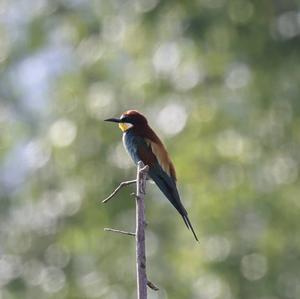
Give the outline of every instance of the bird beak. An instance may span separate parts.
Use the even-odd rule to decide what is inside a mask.
[[[121,122],[121,120],[117,118],[111,118],[103,120],[105,121],[119,123]]]

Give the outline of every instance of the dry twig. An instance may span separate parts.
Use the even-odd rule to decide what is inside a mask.
[[[125,186],[126,186],[136,183],[136,180],[129,180],[131,181],[127,181],[121,182],[119,186],[106,198],[102,201],[102,203],[106,203],[111,199],[117,194],[119,190]]]
[[[104,228],[104,231],[113,232],[122,234],[131,236],[135,236],[136,234],[132,232],[129,232],[121,230],[109,228]]]

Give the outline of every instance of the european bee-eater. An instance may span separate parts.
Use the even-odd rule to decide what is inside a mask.
[[[135,110],[130,110],[122,114],[120,118],[111,118],[104,120],[106,121],[118,123],[123,133],[123,143],[126,150],[136,165],[140,161],[149,166],[149,175],[163,193],[181,215],[186,225],[192,232],[196,240],[198,241],[198,239],[191,223],[188,217],[188,214],[180,199],[176,184],[176,175],[174,166],[170,159],[169,155],[160,139],[148,124],[147,119],[142,114]]]

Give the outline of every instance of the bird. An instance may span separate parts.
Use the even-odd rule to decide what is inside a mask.
[[[181,201],[176,182],[177,180],[175,168],[163,143],[157,135],[149,125],[145,116],[136,110],[128,110],[121,115],[120,118],[108,118],[103,121],[117,123],[123,134],[122,140],[125,149],[136,165],[140,160],[149,167],[148,175],[155,183],[162,192],[179,213],[183,219],[185,224],[192,232],[196,241],[199,241],[197,236],[188,216],[188,214]]]

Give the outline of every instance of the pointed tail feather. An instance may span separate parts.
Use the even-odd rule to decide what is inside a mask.
[[[199,243],[199,240],[190,221],[187,215],[182,215],[182,217],[188,229],[192,229],[191,230],[197,242],[198,241]]]
[[[181,215],[185,224],[190,231],[190,229],[189,225],[184,215]]]
[[[174,202],[171,201],[171,202],[173,205],[175,207],[182,217],[185,224],[189,230],[191,230],[197,242],[199,242],[199,240],[190,221],[188,217],[188,216],[187,212],[180,201],[180,204],[177,203],[175,205]]]
[[[181,202],[177,189],[176,184],[165,172],[160,173],[161,169],[161,168],[156,169],[150,168],[150,173],[149,171],[150,176],[157,185],[159,188],[165,195],[171,203],[176,209],[182,217],[188,229],[192,229],[191,230],[196,240],[199,241],[197,236],[190,221],[186,210]]]

